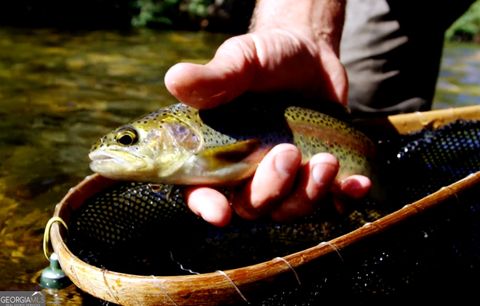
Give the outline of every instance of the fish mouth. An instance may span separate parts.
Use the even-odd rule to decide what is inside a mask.
[[[91,159],[90,166],[91,170],[101,174],[105,173],[118,172],[124,172],[137,171],[146,167],[148,165],[145,161],[143,156],[136,155],[131,153],[127,153],[123,151],[93,151],[88,154],[90,161]]]

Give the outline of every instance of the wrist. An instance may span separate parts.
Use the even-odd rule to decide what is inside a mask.
[[[346,0],[258,0],[254,13],[250,30],[251,32],[275,29],[281,29],[301,35],[306,36],[314,42],[320,47],[326,47],[331,48],[338,56],[340,40],[342,32],[344,20]]]

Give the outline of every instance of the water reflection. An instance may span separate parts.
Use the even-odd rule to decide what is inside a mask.
[[[457,44],[447,44],[445,47],[441,70],[434,102],[434,108],[444,108],[480,104],[480,49],[477,45]]]

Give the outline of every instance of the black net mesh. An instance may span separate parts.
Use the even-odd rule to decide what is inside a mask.
[[[426,130],[416,134],[378,141],[382,157],[382,183],[387,191],[387,201],[380,204],[370,198],[355,204],[356,209],[340,216],[328,204],[322,207],[314,215],[291,224],[277,224],[266,221],[248,222],[236,219],[228,228],[219,229],[204,223],[187,210],[183,201],[181,186],[120,183],[88,200],[71,220],[68,245],[75,254],[88,263],[114,271],[148,275],[175,275],[205,272],[238,267],[285,255],[319,243],[349,231],[423,197],[470,174],[480,170],[480,121],[458,121],[437,130]],[[246,298],[254,305],[318,305],[328,299],[346,303],[354,297],[357,304],[365,304],[392,298],[422,298],[462,297],[473,296],[480,283],[480,188],[473,188],[456,198],[405,222],[373,238],[342,250],[337,254],[327,256],[302,270],[302,286],[293,281],[291,286],[267,290]]]

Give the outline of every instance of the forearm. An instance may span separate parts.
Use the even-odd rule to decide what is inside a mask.
[[[334,50],[338,54],[341,35],[343,27],[345,11],[346,0],[258,0],[252,20],[251,31],[258,31],[264,29],[278,28],[285,29],[296,32],[309,33],[317,44],[326,44]]]

